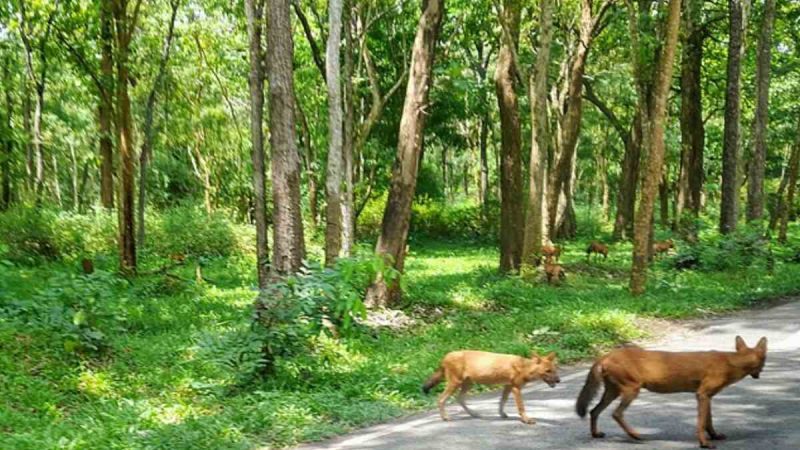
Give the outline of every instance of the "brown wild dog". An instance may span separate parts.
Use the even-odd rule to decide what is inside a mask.
[[[588,406],[602,383],[605,387],[602,399],[590,412],[590,429],[592,437],[601,438],[606,435],[597,429],[597,421],[600,414],[618,397],[623,397],[612,416],[625,432],[634,439],[639,440],[640,436],[624,420],[624,411],[637,396],[641,388],[658,393],[695,392],[698,404],[698,410],[696,434],[701,448],[715,448],[706,436],[713,440],[724,440],[726,435],[716,432],[712,422],[711,399],[725,387],[737,382],[748,375],[758,380],[765,363],[767,348],[767,339],[763,336],[755,347],[749,348],[741,337],[737,336],[735,342],[736,352],[707,351],[703,352],[676,352],[650,351],[634,346],[619,348],[598,359],[589,371],[585,384],[576,402],[576,412],[581,417],[585,417]]]
[[[566,279],[566,273],[561,265],[553,262],[552,258],[548,257],[545,262],[544,269],[545,274],[548,284],[559,283]]]
[[[541,253],[544,258],[554,258],[556,262],[560,259],[561,249],[558,245],[544,245],[542,248]]]
[[[588,261],[591,254],[603,255],[604,259],[607,259],[609,251],[607,245],[604,244],[597,241],[592,241],[589,245],[586,250],[587,260]]]
[[[654,243],[653,252],[656,257],[666,254],[669,250],[675,248],[674,243],[672,239],[668,239],[668,240]]]
[[[457,399],[462,408],[472,417],[478,417],[466,405],[465,400],[467,392],[474,383],[494,385],[499,384],[504,385],[499,407],[500,417],[508,418],[503,409],[510,393],[513,393],[521,421],[527,424],[534,424],[535,420],[526,415],[522,398],[521,389],[526,383],[542,378],[551,388],[560,382],[555,363],[555,352],[541,358],[533,351],[530,358],[513,355],[463,350],[448,353],[443,359],[439,367],[423,385],[421,390],[425,393],[445,379],[446,385],[444,392],[438,397],[438,405],[441,417],[445,421],[451,420],[445,410],[445,403],[456,389],[460,389]]]

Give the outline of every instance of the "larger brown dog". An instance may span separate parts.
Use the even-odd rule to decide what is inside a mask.
[[[641,388],[660,393],[695,392],[698,403],[697,437],[702,448],[715,448],[706,437],[706,431],[712,440],[726,439],[724,435],[716,432],[712,424],[711,398],[726,387],[749,375],[757,379],[765,364],[767,341],[763,336],[754,348],[749,348],[741,337],[736,336],[736,352],[676,352],[648,351],[635,346],[617,349],[598,359],[591,369],[576,404],[576,412],[581,417],[585,416],[587,407],[602,382],[606,387],[600,403],[591,411],[591,435],[596,438],[605,437],[604,433],[597,431],[597,419],[604,409],[619,396],[623,398],[612,416],[629,436],[637,440],[641,437],[626,423],[623,416],[625,410],[637,396]]]
[[[508,399],[509,393],[513,393],[522,423],[535,424],[535,419],[527,417],[521,395],[521,389],[526,383],[541,378],[551,387],[560,382],[556,369],[554,352],[542,358],[532,352],[531,358],[524,358],[519,356],[478,351],[455,351],[447,354],[443,359],[439,368],[422,386],[423,392],[427,393],[444,378],[448,381],[444,391],[439,397],[438,402],[441,418],[446,421],[450,420],[445,410],[445,403],[455,390],[461,388],[457,400],[464,410],[471,416],[476,416],[465,404],[465,395],[473,383],[486,384],[505,384],[499,407],[500,417],[507,418],[503,408]]]

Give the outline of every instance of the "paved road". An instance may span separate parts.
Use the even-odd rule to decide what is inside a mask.
[[[697,448],[694,434],[696,404],[693,394],[655,395],[644,390],[627,411],[626,419],[646,439],[640,443],[630,440],[611,418],[612,406],[600,417],[599,427],[608,434],[605,439],[590,439],[587,420],[581,420],[574,414],[574,401],[585,379],[586,367],[562,370],[562,383],[552,390],[541,382],[528,387],[524,394],[528,415],[537,419],[537,425],[525,425],[517,420],[513,400],[508,405],[509,419],[500,419],[496,413],[499,394],[475,396],[467,403],[482,416],[471,419],[456,403],[448,406],[453,422],[442,422],[436,412],[424,413],[302,448],[306,450],[341,449],[482,449],[660,449]],[[648,347],[669,350],[718,350],[733,351],[735,335],[740,334],[751,347],[762,336],[768,336],[769,344],[767,363],[760,379],[746,378],[717,395],[713,401],[714,421],[717,430],[727,434],[729,440],[717,442],[718,448],[727,450],[760,448],[800,449],[800,298],[793,302],[763,310],[750,311],[725,318],[693,323]]]

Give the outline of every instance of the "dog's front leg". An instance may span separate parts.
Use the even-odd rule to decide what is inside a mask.
[[[505,403],[506,405],[508,398],[511,391],[511,386],[509,385],[504,386],[499,405],[499,415],[504,419],[509,416],[504,412]]]
[[[717,433],[713,426],[712,413],[711,402],[711,398],[709,398],[709,404],[707,412],[706,425],[705,429],[712,440],[726,440],[726,435],[722,433]]]
[[[521,392],[520,386],[513,385],[511,389],[514,396],[520,417],[520,419],[523,423],[531,425],[536,423],[535,419],[527,417],[525,410]]]
[[[705,433],[707,428],[707,422],[710,415],[710,397],[705,392],[701,391],[696,394],[698,405],[697,428],[696,433],[701,448],[707,448],[712,449],[716,448],[707,438]]]

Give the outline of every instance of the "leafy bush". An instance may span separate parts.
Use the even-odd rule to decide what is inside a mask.
[[[115,292],[124,285],[125,281],[109,273],[98,271],[91,275],[77,275],[70,273],[58,272],[46,282],[46,286],[38,290],[31,297],[14,299],[0,296],[0,313],[18,323],[21,328],[39,330],[53,334],[68,353],[97,354],[107,349],[108,345],[107,338],[109,334],[124,331],[125,316],[123,304],[125,299],[116,297]]]
[[[154,252],[160,255],[169,255],[175,253],[181,253],[186,255],[211,257],[220,256],[228,256],[239,253],[243,250],[244,240],[241,236],[245,233],[240,227],[232,223],[223,212],[219,211],[208,214],[200,208],[195,207],[181,206],[159,213],[151,214],[150,225],[147,243]]]
[[[0,238],[9,248],[7,256],[11,261],[30,263],[35,263],[40,260],[55,260],[62,259],[73,260],[116,251],[116,216],[112,213],[98,210],[85,214],[53,210],[45,207],[38,208],[20,205],[0,215]]]
[[[679,245],[677,254],[672,258],[671,263],[674,267],[681,269],[688,268],[695,268],[711,271],[720,271],[747,268],[759,263],[764,264],[771,256],[768,239],[764,237],[764,231],[758,226],[741,226],[735,231],[726,235],[715,234],[709,234],[703,237],[700,242],[693,244]]]

